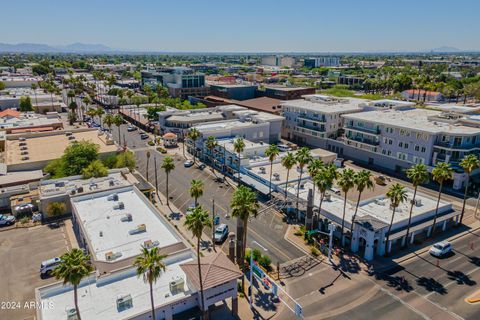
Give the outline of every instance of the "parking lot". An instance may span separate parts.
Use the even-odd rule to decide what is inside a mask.
[[[0,319],[33,319],[35,313],[34,309],[23,308],[26,302],[35,301],[34,289],[57,281],[55,278],[41,279],[39,271],[41,262],[51,258],[59,256],[72,247],[65,230],[65,226],[61,225],[60,228],[52,229],[47,226],[41,226],[0,231],[0,302],[13,302],[21,307],[16,309],[4,305],[4,309],[0,310]]]

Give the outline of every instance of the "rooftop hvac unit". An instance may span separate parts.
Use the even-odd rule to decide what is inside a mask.
[[[72,136],[72,132],[66,132],[66,134],[65,132],[66,136]]]
[[[107,198],[108,201],[118,201],[118,194],[116,193],[109,195]]]
[[[129,231],[129,234],[132,235],[144,232],[146,232],[146,226],[145,224],[141,224],[136,227],[136,228]]]
[[[120,311],[121,311],[132,308],[133,306],[133,300],[130,294],[126,295],[122,295],[118,296],[116,300],[117,310]]]
[[[422,200],[420,199],[416,199],[415,201],[415,205],[418,207],[422,206]]]
[[[26,160],[29,160],[29,157],[27,156],[25,156],[20,159],[24,161]]]
[[[278,173],[273,173],[273,176],[276,181],[279,181],[280,179],[280,174]]]
[[[173,295],[176,292],[183,292],[184,290],[184,279],[181,277],[177,278],[177,279],[170,281],[169,285],[170,291]]]
[[[27,151],[23,151],[22,150],[21,155],[27,155],[30,153]]]
[[[126,213],[128,214],[124,214],[126,215],[122,217],[121,220],[123,222],[130,222],[134,219],[133,218],[131,213]]]
[[[331,201],[331,194],[327,194],[329,193],[325,194],[325,201],[329,201],[327,202]]]
[[[109,186],[114,186],[114,181],[112,180],[109,181]],[[118,198],[118,195],[117,196]]]
[[[264,167],[260,167],[259,169],[261,174],[264,174],[266,172],[266,168]]]
[[[71,135],[73,136],[69,136],[68,139],[69,140],[75,140],[75,136]]]
[[[113,261],[122,256],[123,255],[119,252],[115,252],[111,251],[106,253],[105,254],[105,259],[108,261]]]
[[[20,141],[19,146],[25,146],[28,144],[25,142],[21,142]]]
[[[115,204],[114,203],[113,207],[114,211],[116,209],[124,209],[124,204],[123,202],[119,202]]]
[[[83,193],[84,190],[83,187],[78,187],[77,189],[77,193]]]
[[[77,315],[76,310],[75,308],[67,308],[66,311],[67,316],[67,320],[76,320],[78,319]]]
[[[26,141],[26,138],[25,137],[21,137],[20,136],[19,141]]]
[[[27,146],[24,146],[20,147],[20,150],[28,150],[28,147]]]

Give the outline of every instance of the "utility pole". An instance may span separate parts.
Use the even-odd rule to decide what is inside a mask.
[[[215,243],[215,200],[216,199],[212,198],[212,232],[212,246],[214,251],[216,252]]]

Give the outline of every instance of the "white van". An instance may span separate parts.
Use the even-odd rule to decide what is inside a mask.
[[[58,257],[56,257],[42,262],[41,264],[40,271],[42,277],[45,276],[49,276],[53,270],[54,269],[58,266],[61,261],[62,260]]]
[[[284,152],[291,151],[291,149],[288,145],[282,144],[278,145],[277,144],[277,148],[280,150],[278,151]]]

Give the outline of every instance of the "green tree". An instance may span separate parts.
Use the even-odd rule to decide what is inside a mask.
[[[80,311],[78,305],[78,288],[83,278],[87,277],[93,271],[93,267],[91,265],[89,256],[84,254],[83,250],[77,248],[73,248],[73,249],[64,254],[60,257],[61,261],[59,265],[53,270],[53,274],[57,279],[62,280],[64,285],[69,284],[73,286],[74,294],[74,301],[76,312],[77,319],[81,320]]]
[[[407,227],[405,244],[408,246],[408,240],[411,224],[411,220],[417,192],[418,186],[429,181],[429,173],[426,165],[422,164],[417,164],[406,170],[406,175],[412,182],[414,189],[413,197],[410,206],[409,217]]]
[[[346,169],[344,170],[339,175],[338,184],[344,194],[344,201],[343,212],[341,229],[341,233],[342,245],[344,245],[344,229],[345,217],[346,211],[347,197],[349,190],[353,188],[355,185],[355,172],[351,169]]]
[[[331,164],[323,168],[314,176],[313,181],[317,188],[320,193],[320,199],[318,212],[317,221],[320,221],[320,218],[323,201],[326,193],[333,185],[335,179],[337,175],[336,168],[334,165]]]
[[[212,222],[207,211],[206,211],[200,206],[196,206],[190,215],[187,215],[184,224],[187,230],[189,230],[192,234],[197,240],[197,247],[196,245],[197,253],[197,260],[198,272],[200,287],[200,297],[202,310],[205,310],[204,301],[203,283],[201,267],[200,244],[204,229],[207,227],[210,227]]]
[[[471,173],[476,169],[480,167],[480,162],[477,156],[473,154],[468,154],[470,155],[465,156],[460,163],[460,165],[463,169],[467,177],[465,184],[464,196],[461,215],[460,218],[460,224],[461,222],[462,224],[464,215],[467,197],[470,177]]]
[[[405,188],[401,185],[398,183],[394,183],[396,184],[391,185],[387,193],[386,192],[386,196],[390,201],[391,202],[392,214],[391,219],[387,233],[387,235],[385,245],[385,255],[388,255],[388,246],[391,230],[392,227],[396,209],[399,205],[407,200],[407,192]]]
[[[293,153],[289,152],[288,152],[286,156],[282,158],[281,162],[283,167],[287,170],[286,180],[285,185],[285,202],[287,199],[287,193],[289,178],[290,171],[296,164],[296,159]]]
[[[272,144],[266,149],[265,154],[268,158],[270,163],[270,167],[269,184],[269,197],[271,197],[272,187],[272,181],[273,167],[273,163],[280,153],[280,151],[276,145],[274,144]]]
[[[213,171],[215,174],[215,164],[213,160],[213,151],[218,144],[215,137],[213,136],[209,136],[207,139],[205,144],[207,149],[209,150],[209,156],[210,162],[212,166]]]
[[[313,157],[309,163],[308,163],[307,167],[307,171],[309,174],[312,180],[315,176],[324,166],[324,164],[322,160],[318,159],[313,159]],[[313,184],[313,198],[314,196],[315,198],[315,184]],[[314,201],[314,197],[313,199],[313,203]]]
[[[438,212],[439,205],[441,198],[442,190],[444,182],[453,179],[453,170],[448,163],[441,162],[436,164],[436,165],[432,171],[432,176],[434,181],[436,181],[439,185],[439,189],[436,207],[431,231],[430,235],[433,235],[435,228]]]
[[[251,217],[257,218],[259,206],[256,193],[246,186],[240,186],[235,191],[231,202],[232,214],[233,217],[237,218],[237,263],[243,265],[246,247],[247,233],[248,222]]]
[[[33,110],[33,108],[30,97],[28,96],[24,96],[20,98],[19,106],[19,110],[22,112],[34,111]]]
[[[100,125],[102,128],[103,126],[102,120],[104,113],[105,115],[105,110],[101,107],[97,107],[95,114],[95,115],[99,117]]]
[[[111,128],[114,122],[114,117],[110,112],[103,117],[103,124],[107,126],[109,130],[109,132],[111,132]]]
[[[201,134],[200,133],[197,128],[194,127],[190,129],[187,134],[187,138],[191,140],[193,144],[193,149],[194,163],[196,162],[197,144],[196,144],[198,139],[199,139]]]
[[[166,176],[166,191],[167,203],[167,207],[169,204],[169,175],[175,168],[175,164],[173,158],[169,156],[166,156],[163,160],[161,167],[165,172]]]
[[[374,187],[374,183],[372,175],[370,171],[366,170],[362,170],[354,175],[354,183],[356,187],[358,194],[358,196],[354,214],[353,214],[351,222],[351,227],[352,233],[353,235],[354,224],[358,209],[361,199],[362,192],[366,189],[373,189]]]
[[[241,183],[240,175],[241,157],[241,153],[244,151],[245,147],[245,143],[243,139],[244,138],[239,137],[234,140],[233,148],[234,146],[234,150],[237,154],[238,156],[237,163],[238,161],[237,167],[238,179],[237,183],[239,187]]]
[[[46,212],[49,217],[55,217],[60,216],[66,213],[67,208],[65,203],[63,202],[51,202],[47,205]]]
[[[202,196],[203,194],[203,183],[201,180],[197,180],[193,179],[192,181],[191,179],[191,185],[189,191],[190,196],[193,198],[194,198],[194,204],[196,208],[198,205],[198,198]]]
[[[141,251],[141,255],[137,256],[133,264],[134,267],[136,267],[136,272],[138,277],[142,276],[144,282],[149,284],[150,294],[150,298],[152,315],[152,319],[156,319],[155,312],[155,307],[153,293],[153,285],[160,277],[162,273],[166,271],[166,266],[163,261],[168,256],[160,254],[158,248],[154,247],[151,249],[147,249],[146,247],[142,247]]]
[[[113,124],[117,127],[118,131],[118,142],[120,146],[121,144],[121,132],[120,128],[123,123],[123,119],[121,115],[120,114],[116,114],[113,118]]]
[[[90,163],[87,167],[82,170],[82,175],[84,179],[103,177],[104,177],[108,175],[108,168],[99,160],[94,160],[94,161]]]
[[[297,218],[299,218],[299,200],[300,186],[302,178],[304,171],[304,167],[311,161],[312,157],[310,153],[310,150],[306,147],[302,147],[296,154],[295,158],[299,169],[300,169],[300,173],[297,185],[296,204],[296,208]]]
[[[97,160],[99,147],[98,145],[87,141],[81,141],[79,142],[75,142],[71,144],[65,149],[64,153],[61,158],[62,170],[63,173],[68,176],[82,174],[83,169],[87,167],[95,160]]]
[[[0,91],[5,89],[5,83],[1,81],[0,82]]]
[[[136,164],[135,155],[130,151],[126,151],[121,153],[117,156],[117,160],[116,167],[119,168],[123,168],[125,167],[132,171],[135,169]]]

